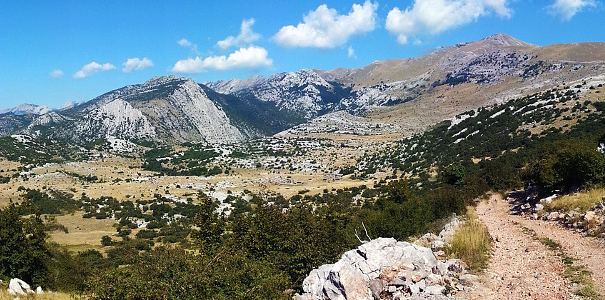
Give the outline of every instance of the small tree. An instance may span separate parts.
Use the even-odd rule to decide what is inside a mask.
[[[102,246],[107,247],[107,246],[111,246],[113,243],[113,242],[110,236],[106,235],[104,235],[103,237],[102,235],[101,242]]]
[[[46,282],[48,273],[49,252],[46,240],[47,236],[44,230],[44,225],[39,213],[36,213],[27,218],[21,217],[19,213],[22,207],[11,202],[6,208],[0,211],[0,277],[19,278],[33,284],[41,284]]]
[[[197,228],[197,230],[192,231],[192,237],[200,246],[202,251],[212,252],[221,244],[221,236],[224,231],[224,220],[216,213],[217,205],[211,198],[202,193],[200,193],[197,199],[201,201],[200,209],[194,220],[194,223]]]
[[[466,172],[465,168],[459,164],[454,164],[445,168],[441,174],[442,180],[445,183],[456,186],[461,186],[465,184]]]

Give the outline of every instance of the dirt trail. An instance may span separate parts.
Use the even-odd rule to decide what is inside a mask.
[[[564,252],[568,255],[579,260],[580,264],[585,266],[587,270],[591,271],[595,287],[601,295],[605,295],[605,242],[591,237],[582,236],[581,234],[565,229],[553,222],[537,220],[530,220],[517,217],[519,223],[526,227],[535,231],[538,236],[542,237],[546,237],[557,242],[561,245]]]
[[[570,284],[563,276],[564,266],[560,259],[538,241],[523,232],[522,226],[518,224],[524,221],[519,217],[510,215],[508,203],[503,200],[499,195],[494,195],[486,202],[480,203],[477,208],[478,218],[485,223],[494,241],[494,248],[488,269],[483,276],[484,284],[480,284],[472,294],[466,297],[473,299],[568,299],[575,298],[569,289]]]

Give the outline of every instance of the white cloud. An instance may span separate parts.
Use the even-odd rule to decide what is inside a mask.
[[[187,48],[192,46],[192,43],[188,40],[185,38],[183,38],[179,40],[178,39],[177,44],[180,45],[181,47],[185,47]]]
[[[304,23],[300,23],[296,26],[289,25],[281,28],[274,38],[277,43],[283,46],[290,47],[311,47],[325,49],[333,48],[345,44],[352,35],[369,32],[374,30],[376,23],[376,11],[379,4],[366,1],[363,5],[353,4],[352,9],[347,15],[339,15],[335,9],[328,8],[325,4],[321,5],[315,10],[303,16]]]
[[[251,46],[247,48],[241,48],[228,56],[210,56],[203,59],[199,56],[177,61],[171,70],[172,72],[186,74],[200,73],[209,70],[213,70],[222,71],[234,69],[251,69],[269,66],[273,65],[272,59],[268,58],[268,54],[267,50],[261,47]]]
[[[142,70],[146,68],[151,67],[153,66],[153,62],[149,59],[146,57],[142,58],[144,59],[135,58],[131,58],[127,59],[127,61],[122,64],[123,66],[122,71],[126,73],[128,73],[135,70]]]
[[[347,56],[350,58],[355,58],[357,57],[355,53],[355,51],[352,46],[349,46],[347,50]]]
[[[49,76],[55,79],[61,78],[64,74],[64,72],[62,70],[58,69],[53,69],[49,74]]]
[[[549,12],[553,15],[558,16],[564,21],[568,21],[575,15],[585,8],[593,7],[593,8],[597,6],[597,2],[593,0],[555,0],[553,4],[548,7]]]
[[[190,49],[191,53],[198,55],[199,55],[199,50],[198,52],[197,44],[192,43],[192,42],[185,38],[183,38],[179,40],[178,39],[177,43],[179,46]]]
[[[109,63],[101,64],[95,62],[91,62],[91,63],[85,65],[78,71],[72,76],[77,79],[78,79],[87,77],[100,71],[107,71],[115,69],[115,66]]]
[[[488,9],[492,9],[498,16],[505,18],[511,18],[513,13],[512,9],[507,5],[509,1],[510,0],[485,0],[485,5]]]
[[[230,36],[223,40],[217,42],[218,47],[224,50],[234,46],[242,47],[250,44],[259,39],[260,35],[256,33],[251,29],[255,22],[253,18],[247,20],[245,19],[242,21],[239,35],[236,37]]]
[[[410,36],[434,35],[456,27],[461,26],[476,21],[479,17],[487,15],[492,12],[503,18],[510,18],[512,15],[512,11],[507,5],[510,0],[414,0],[413,6],[407,8],[403,11],[396,7],[388,13],[386,21],[386,29],[393,34],[397,35],[398,42],[402,44],[406,44]]]

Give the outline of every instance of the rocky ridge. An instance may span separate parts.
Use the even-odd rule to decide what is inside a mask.
[[[421,57],[378,61],[362,68],[328,70],[306,70],[199,84],[190,79],[173,76],[156,77],[142,84],[128,86],[109,92],[87,102],[54,111],[32,105],[0,113],[0,135],[21,134],[69,140],[84,143],[107,137],[126,138],[132,141],[147,139],[176,143],[185,142],[232,143],[265,135],[271,135],[324,115],[340,111],[394,125],[392,129],[405,134],[418,131],[463,112],[503,102],[549,88],[588,80],[605,73],[605,43],[588,43],[546,46],[542,47],[522,42],[504,34],[497,34],[481,40],[442,48]],[[126,119],[117,118],[115,114],[128,111]],[[338,114],[317,121],[332,122]],[[98,117],[107,116],[108,122],[99,122]]]
[[[339,93],[339,86],[333,84],[328,82],[315,71],[304,69],[296,72],[281,73],[265,77],[257,76],[242,80],[236,79],[225,81],[208,82],[204,83],[211,88],[220,93],[227,94],[233,94],[244,97],[251,96],[263,101],[273,102],[276,107],[281,110],[285,110],[297,113],[307,119],[310,119],[319,115],[336,107],[342,96]]]
[[[18,132],[34,136],[47,135],[54,138],[72,140],[78,142],[90,142],[100,139],[117,138],[131,141],[144,140],[161,140],[169,142],[202,141],[215,144],[240,142],[245,139],[244,134],[231,123],[230,119],[219,105],[215,104],[194,80],[173,76],[155,77],[143,84],[128,86],[102,95],[90,101],[68,109],[49,112],[36,117],[25,127]]]
[[[10,109],[0,110],[0,115],[6,114],[19,115],[24,115],[28,114],[37,115],[42,115],[52,111],[50,108],[42,105],[28,104],[22,104]]]

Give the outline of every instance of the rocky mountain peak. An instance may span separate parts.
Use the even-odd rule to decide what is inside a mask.
[[[152,86],[165,84],[179,79],[179,77],[175,75],[170,75],[168,76],[156,76],[143,83],[143,86]]]
[[[0,115],[4,114],[21,115],[29,114],[36,115],[42,115],[50,112],[53,110],[48,107],[42,105],[38,105],[25,103],[26,104],[21,104],[15,107],[10,109],[0,110]]]
[[[535,46],[533,45],[514,38],[512,36],[502,33],[498,33],[478,41],[475,43],[488,43],[496,46],[505,47],[516,47]]]

